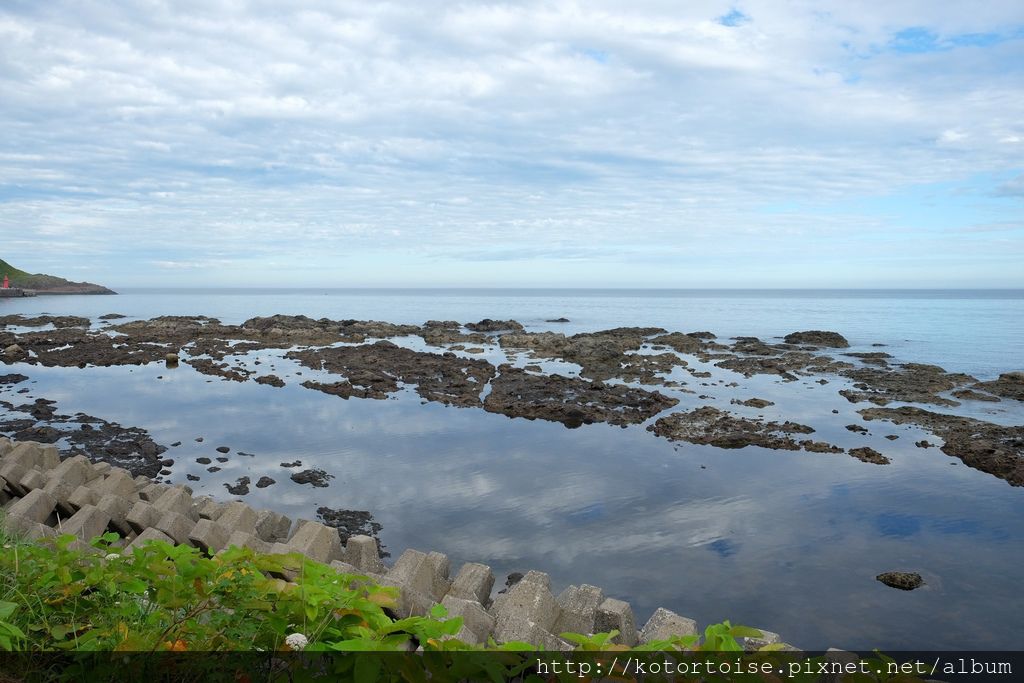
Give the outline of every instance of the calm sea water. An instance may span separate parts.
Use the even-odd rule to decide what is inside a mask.
[[[338,399],[299,386],[314,373],[262,351],[260,372],[274,371],[288,382],[283,389],[206,377],[183,365],[73,369],[12,366],[32,379],[26,401],[41,396],[58,400],[60,413],[84,412],[149,430],[159,443],[184,442],[167,454],[176,459],[172,480],[199,473],[196,492],[228,497],[223,485],[241,476],[271,475],[279,483],[245,497],[250,504],[312,518],[318,506],[369,510],[382,525],[381,539],[396,558],[406,547],[447,552],[454,562],[485,561],[499,574],[535,569],[550,573],[556,592],[570,583],[591,583],[633,604],[641,623],[660,605],[705,623],[726,619],[779,632],[792,643],[809,648],[1018,648],[1024,610],[1019,588],[1024,556],[1024,491],[912,442],[929,435],[914,428],[867,422],[871,437],[852,434],[843,425],[861,422],[854,405],[837,395],[842,381],[778,383],[763,375],[748,380],[718,368],[706,387],[681,374],[692,386],[722,401],[759,395],[778,404],[755,413],[812,424],[817,437],[848,448],[868,444],[892,458],[891,466],[875,466],[840,456],[748,448],[728,451],[660,440],[640,427],[585,426],[578,429],[421,402],[411,391],[384,401]],[[126,291],[119,297],[53,297],[0,301],[0,312],[98,315],[115,312],[142,318],[168,314],[205,314],[233,324],[253,316],[280,313],[418,323],[431,319],[515,318],[531,329],[592,330],[624,325],[647,325],[769,338],[802,329],[836,329],[860,349],[879,342],[900,359],[930,362],[987,378],[1023,365],[1024,292],[844,292],[352,291]],[[294,485],[280,463],[296,459],[336,475],[329,489]],[[1018,402],[964,406],[960,411],[1009,424],[1024,424],[1024,410]],[[873,577],[892,568],[921,571],[928,585],[908,594],[881,585]],[[231,460],[215,475],[193,461],[222,444],[233,447]],[[680,410],[705,404],[694,395],[678,393]],[[501,363],[505,356],[493,348],[483,357]],[[563,315],[573,322],[561,325],[543,322]]]

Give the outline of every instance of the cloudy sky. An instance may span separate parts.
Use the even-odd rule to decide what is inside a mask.
[[[673,1],[589,2],[304,2],[221,0],[124,2],[5,0],[0,6],[0,257],[24,268],[119,286],[141,285],[787,287],[1023,287],[1024,279],[1024,6],[1021,0],[848,2]]]

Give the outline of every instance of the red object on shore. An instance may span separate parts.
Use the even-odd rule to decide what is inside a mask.
[[[2,288],[5,289],[9,288],[9,280],[7,275],[5,275],[3,279]]]

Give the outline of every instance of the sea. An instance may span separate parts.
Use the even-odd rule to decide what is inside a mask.
[[[242,476],[275,478],[275,485],[251,491],[243,500],[297,517],[314,518],[319,507],[369,511],[380,526],[379,539],[394,560],[407,548],[445,552],[455,572],[464,560],[488,563],[499,577],[532,569],[549,573],[556,594],[570,584],[590,584],[632,604],[640,625],[660,606],[707,624],[722,620],[767,629],[806,649],[1017,649],[1024,622],[1021,569],[1024,564],[1024,491],[915,441],[935,437],[914,427],[861,421],[856,405],[837,395],[845,380],[781,382],[767,375],[748,378],[711,366],[707,381],[680,374],[694,393],[679,392],[679,411],[703,405],[701,394],[728,405],[732,398],[766,397],[777,404],[758,413],[813,425],[819,438],[847,448],[870,444],[893,461],[882,467],[841,455],[673,444],[638,426],[585,425],[577,428],[424,402],[410,389],[385,400],[342,399],[301,387],[315,373],[281,358],[281,351],[259,351],[245,361],[285,379],[283,389],[201,375],[188,366],[48,368],[17,364],[4,367],[30,376],[28,401],[41,397],[58,400],[58,413],[84,413],[147,430],[176,459],[169,479],[228,501],[227,485]],[[254,316],[285,314],[417,324],[430,320],[516,319],[530,331],[584,332],[623,326],[657,326],[673,331],[709,331],[721,338],[753,335],[769,342],[797,330],[834,330],[849,338],[852,351],[885,351],[899,361],[930,363],[985,380],[1024,367],[1024,290],[616,290],[516,289],[123,289],[118,296],[50,296],[0,300],[0,313],[98,316],[116,312],[137,320],[163,315],[206,315],[234,325]],[[995,403],[967,401],[953,412],[1010,425],[1024,424],[1024,404],[1008,399]],[[296,460],[334,475],[326,489],[295,484],[281,464]],[[877,582],[877,574],[892,570],[919,571],[926,585],[909,593]],[[233,449],[215,474],[195,462],[221,444]],[[495,346],[480,356],[496,364],[510,360]],[[868,437],[844,429],[854,422],[870,428]]]

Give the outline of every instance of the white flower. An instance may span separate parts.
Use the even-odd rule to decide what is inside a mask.
[[[108,561],[116,559],[120,559],[121,555],[118,553],[111,553],[107,555],[106,555],[104,559]]]
[[[300,651],[304,649],[308,643],[308,640],[306,636],[300,633],[292,633],[285,638],[285,644],[292,650]]]

